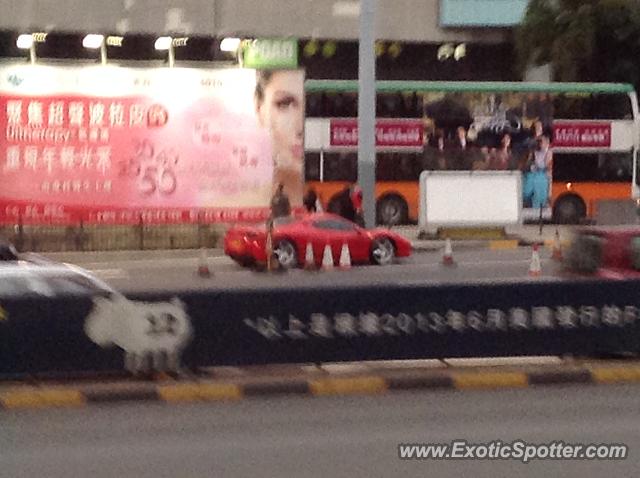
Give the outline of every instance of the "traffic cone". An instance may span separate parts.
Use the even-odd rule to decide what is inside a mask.
[[[533,246],[531,259],[529,271],[529,276],[534,277],[540,276],[542,271],[541,270],[541,265],[539,252],[539,248],[538,244],[534,244]]]
[[[452,244],[450,238],[447,237],[445,241],[444,254],[443,252],[442,264],[448,266],[456,265],[453,257]]]
[[[332,270],[334,266],[333,256],[332,253],[330,245],[326,245],[324,249],[322,263],[322,269],[325,270]]]
[[[312,244],[310,242],[306,244],[305,259],[305,264],[304,268],[307,270],[315,270],[316,268],[315,260],[313,250]]]
[[[341,251],[341,253],[339,261],[339,267],[342,269],[346,269],[351,268],[351,258],[349,248],[347,244],[343,243]]]
[[[201,247],[197,272],[198,276],[205,278],[211,277],[211,272],[209,266],[206,249]]]
[[[552,259],[558,261],[562,261],[563,259],[562,249],[559,232],[557,228],[556,230],[553,244],[552,255]]]

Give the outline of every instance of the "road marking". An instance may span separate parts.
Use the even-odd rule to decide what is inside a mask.
[[[497,373],[485,372],[464,372],[460,373],[454,373],[453,376],[455,387],[459,389],[476,389],[511,388],[523,388],[528,386],[528,381],[526,373],[514,372]]]
[[[178,384],[174,385],[167,385],[158,387],[158,395],[164,400],[168,402],[182,402],[205,401],[230,400],[237,400],[242,398],[242,391],[239,385],[233,384]]]
[[[339,378],[321,379],[309,381],[310,389],[313,395],[324,396],[324,395],[367,394],[377,394],[386,392],[388,387],[384,379],[380,377],[368,377]]]
[[[617,383],[636,382],[640,381],[640,366],[628,366],[624,367],[602,367],[592,368],[591,373],[597,383]]]
[[[32,389],[30,390],[12,390],[0,393],[0,404],[8,409],[33,408],[56,407],[76,407],[86,405],[85,399],[81,392],[76,390],[46,390]]]
[[[520,243],[516,240],[494,240],[489,243],[489,250],[500,250],[517,249]]]

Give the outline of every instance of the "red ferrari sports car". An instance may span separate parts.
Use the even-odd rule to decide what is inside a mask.
[[[327,213],[322,213],[296,217],[279,218],[275,221],[273,236],[273,250],[283,268],[292,268],[304,264],[307,244],[311,243],[316,264],[320,266],[326,244],[331,247],[334,263],[338,263],[343,244],[348,245],[352,263],[357,264],[372,263],[383,265],[391,264],[395,257],[406,257],[411,255],[411,243],[405,238],[387,229],[366,230],[339,216]],[[259,226],[237,226],[229,229],[224,240],[224,249],[226,254],[243,266],[266,263],[266,225]]]

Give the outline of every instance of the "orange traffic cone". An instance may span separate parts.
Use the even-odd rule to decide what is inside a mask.
[[[444,254],[443,252],[442,264],[448,266],[456,265],[453,257],[452,244],[450,238],[447,237],[445,241]]]
[[[322,269],[325,270],[332,270],[334,266],[334,262],[332,253],[331,246],[327,244],[324,249],[322,263]]]
[[[305,256],[305,264],[304,268],[307,270],[315,270],[316,268],[315,260],[313,250],[312,244],[311,243],[307,243],[306,247]]]
[[[552,255],[552,259],[558,261],[562,261],[563,259],[562,249],[559,232],[557,228],[556,230],[553,244]]]
[[[198,276],[205,278],[211,277],[211,272],[209,266],[206,250],[205,248],[201,248],[200,255],[197,272]]]
[[[540,276],[542,271],[541,270],[541,264],[539,252],[539,248],[538,244],[534,244],[533,246],[531,259],[529,271],[529,276],[534,277]]]
[[[351,268],[351,258],[349,248],[347,244],[343,243],[339,260],[339,267],[342,269],[346,269]]]

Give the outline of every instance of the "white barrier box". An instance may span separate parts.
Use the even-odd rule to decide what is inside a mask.
[[[520,171],[424,171],[420,177],[419,231],[426,231],[428,227],[501,227],[522,224],[522,175]]]

